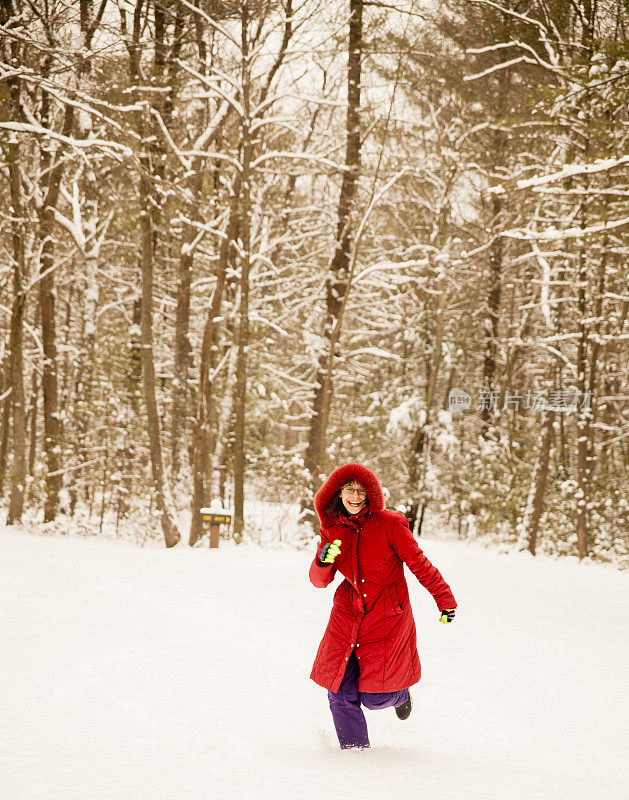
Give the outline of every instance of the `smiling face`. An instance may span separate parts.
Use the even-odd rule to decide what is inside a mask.
[[[341,490],[341,499],[344,506],[349,514],[355,514],[361,511],[365,506],[367,501],[365,489],[356,481],[352,480],[343,486]]]

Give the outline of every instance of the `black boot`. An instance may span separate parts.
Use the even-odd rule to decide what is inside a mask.
[[[406,720],[410,716],[412,709],[412,701],[411,697],[410,690],[406,690],[408,691],[408,699],[402,705],[395,707],[395,712],[398,718],[402,720]]]

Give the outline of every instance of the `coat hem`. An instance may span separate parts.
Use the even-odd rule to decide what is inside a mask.
[[[396,684],[372,686],[368,682],[365,686],[359,679],[358,688],[358,692],[375,693],[385,693],[399,691],[405,688],[408,688],[420,682],[421,678],[421,673],[411,679],[409,682],[404,685]],[[310,679],[320,687],[329,691],[336,692],[333,688],[336,682],[325,682],[321,679],[314,677],[311,673]],[[337,687],[337,692],[339,687]]]

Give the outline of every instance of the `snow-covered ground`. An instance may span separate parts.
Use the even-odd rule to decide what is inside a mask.
[[[629,798],[629,691],[629,576],[607,567],[502,555],[450,540],[422,539],[422,547],[451,584],[460,606],[453,625],[439,625],[433,600],[409,573],[424,676],[413,692],[414,710],[408,722],[399,722],[392,709],[367,713],[372,749],[358,752],[338,749],[324,690],[309,681],[310,667],[328,617],[333,587],[317,591],[306,578],[312,552],[227,546],[218,550],[138,548],[120,542],[44,536],[4,528],[0,530],[0,613],[3,657],[0,663],[0,795],[8,800],[139,800],[187,800],[372,798],[462,800]]]

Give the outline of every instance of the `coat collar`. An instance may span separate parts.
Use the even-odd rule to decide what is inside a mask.
[[[342,512],[337,512],[335,516],[337,523],[342,524],[349,525],[355,528],[362,526],[370,514],[369,504],[356,514],[352,515],[347,515]]]

